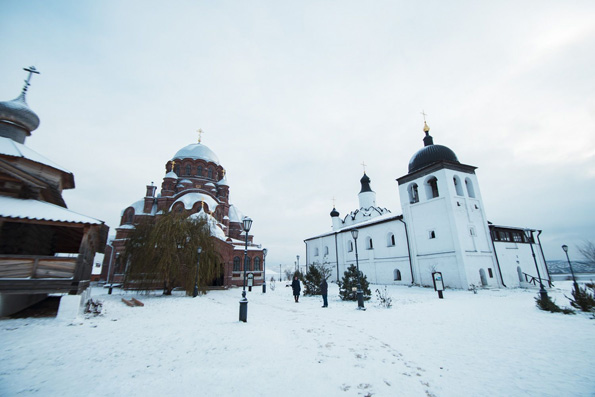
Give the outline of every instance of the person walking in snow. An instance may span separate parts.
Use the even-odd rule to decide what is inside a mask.
[[[323,306],[321,307],[325,308],[328,307],[328,302],[327,298],[328,294],[328,284],[326,278],[323,278],[320,287],[323,300]]]
[[[300,282],[297,275],[295,275],[293,280],[292,283],[292,287],[294,299],[297,304],[298,302],[301,289]]]

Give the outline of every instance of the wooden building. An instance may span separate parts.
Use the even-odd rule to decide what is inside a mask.
[[[25,145],[25,140],[39,125],[39,118],[26,104],[26,95],[31,75],[38,72],[32,67],[24,70],[30,72],[22,92],[17,98],[11,101],[0,102],[0,316],[9,315],[41,300],[51,293],[80,294],[89,286],[95,252],[103,252],[109,228],[102,221],[68,210],[62,195],[62,190],[75,188],[73,174]]]

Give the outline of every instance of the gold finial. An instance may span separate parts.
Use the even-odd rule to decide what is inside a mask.
[[[226,174],[226,170],[224,169],[222,169],[222,174],[224,178]]]
[[[176,162],[174,161],[176,160],[172,160],[171,163],[171,171],[174,171],[175,165]]]
[[[204,201],[201,200],[201,207],[204,212]]]
[[[361,164],[363,167],[364,175],[366,171],[366,166],[365,162],[362,162]]]
[[[204,132],[200,127],[197,131],[199,135],[198,142],[199,143],[201,143],[201,136]]]
[[[422,114],[424,121],[424,126],[423,131],[427,133],[428,131],[429,133],[430,129],[426,122],[426,117],[427,115],[423,109],[421,113]]]

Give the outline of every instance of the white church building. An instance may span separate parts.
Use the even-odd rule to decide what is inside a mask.
[[[371,188],[369,178],[364,171],[359,194],[359,207],[342,218],[334,207],[331,213],[332,230],[305,240],[307,264],[324,264],[333,270],[332,280],[340,280],[348,266],[356,264],[356,242],[359,267],[370,283],[433,286],[432,272],[441,272],[446,287],[468,289],[473,285],[480,287],[525,287],[531,285],[539,286],[539,279],[546,288],[551,284],[539,238],[541,230],[491,224],[487,219],[474,166],[461,163],[453,151],[445,146],[435,144],[424,121],[424,146],[410,160],[407,174],[397,179],[402,213],[398,215],[376,205],[376,194]],[[359,229],[357,241],[352,237],[351,229]]]

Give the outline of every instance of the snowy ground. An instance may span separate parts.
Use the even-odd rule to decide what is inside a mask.
[[[439,300],[434,290],[421,288],[388,287],[395,306],[389,309],[379,307],[374,299],[366,303],[367,311],[357,311],[355,302],[342,302],[337,298],[337,285],[330,284],[329,308],[323,309],[319,297],[304,297],[294,304],[290,289],[278,283],[264,295],[259,287],[249,293],[248,323],[238,322],[240,290],[214,291],[194,299],[183,296],[164,297],[119,293],[106,296],[106,290],[94,287],[93,295],[104,302],[104,315],[65,321],[54,318],[0,320],[0,396],[32,395],[45,396],[332,396],[595,396],[595,322],[586,315],[571,316],[541,312],[534,305],[535,290],[480,290],[476,295],[468,291],[445,291],[445,299]],[[570,282],[559,282],[551,293],[559,304],[569,305],[563,294],[570,289]],[[119,299],[133,296],[144,301],[145,307],[128,307]]]

